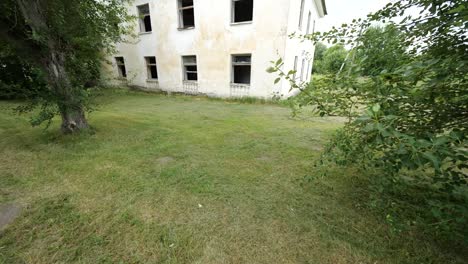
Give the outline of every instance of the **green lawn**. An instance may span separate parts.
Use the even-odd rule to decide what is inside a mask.
[[[58,121],[47,131],[29,126],[27,116],[18,116],[9,111],[16,103],[0,101],[0,203],[19,203],[23,208],[21,215],[0,236],[0,263],[267,263],[463,263],[463,259],[447,248],[442,248],[429,239],[417,233],[393,234],[381,216],[367,211],[363,205],[367,200],[365,177],[336,167],[330,176],[305,184],[304,176],[314,176],[313,160],[317,158],[326,139],[340,124],[337,120],[316,118],[305,115],[292,119],[288,108],[270,104],[244,104],[184,96],[169,96],[132,92],[105,92],[100,108],[89,116],[96,133],[76,136],[63,136],[58,133]]]

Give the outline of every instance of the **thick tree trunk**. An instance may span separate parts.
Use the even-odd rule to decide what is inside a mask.
[[[51,32],[47,24],[47,20],[45,16],[46,12],[45,8],[47,3],[40,0],[33,1],[27,0],[16,0],[20,7],[24,17],[33,31],[44,39],[44,48],[42,64],[47,73],[47,77],[49,85],[57,98],[57,103],[62,119],[61,129],[63,133],[74,133],[89,127],[85,115],[83,104],[79,97],[79,93],[73,88],[68,74],[65,67],[65,53],[61,51],[63,49],[57,36],[54,36],[54,32]]]
[[[82,108],[78,108],[80,109],[75,109],[61,110],[61,115],[62,119],[61,130],[64,133],[73,133],[81,131],[81,130],[89,128],[84,112]]]
[[[58,97],[58,105],[62,119],[61,129],[63,133],[75,133],[88,128],[89,126],[85,117],[85,112],[81,101],[78,97],[78,94],[74,91],[65,68],[65,54],[55,50],[55,43],[51,42],[49,44],[49,55],[46,61],[46,65],[49,82]]]

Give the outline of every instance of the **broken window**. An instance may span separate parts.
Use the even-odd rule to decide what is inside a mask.
[[[179,27],[182,28],[191,28],[195,27],[194,7],[193,0],[178,0],[179,16]]]
[[[118,73],[119,77],[124,78],[128,77],[127,76],[127,74],[125,64],[124,57],[115,57],[116,62],[118,70]]]
[[[295,56],[294,63],[293,71],[294,70],[293,76],[293,80],[296,80],[297,66],[298,60],[298,56]]]
[[[253,20],[253,0],[232,0],[232,22],[235,23],[244,22],[248,22]]]
[[[303,30],[302,29],[303,20],[304,6],[304,0],[301,0],[300,12],[299,19],[299,29]]]
[[[311,19],[311,12],[308,13],[308,18],[307,25],[306,34],[309,34]]]
[[[145,57],[147,67],[148,79],[158,79],[158,74],[157,69],[156,58],[154,57]]]
[[[183,59],[184,79],[184,80],[189,81],[196,81],[198,80],[197,67],[197,63],[196,56],[183,56],[182,59]]]
[[[232,58],[232,68],[233,66],[232,73],[233,74],[232,79],[233,83],[240,84],[250,84],[251,80],[251,56],[252,55],[249,54],[245,55],[233,55]]]
[[[151,24],[150,11],[149,4],[145,4],[137,7],[138,11],[140,28],[140,32],[151,32],[152,30]]]

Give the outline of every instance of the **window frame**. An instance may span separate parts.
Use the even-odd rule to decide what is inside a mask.
[[[252,24],[254,19],[254,1],[256,0],[252,0],[252,19],[248,21],[244,21],[238,22],[235,21],[235,2],[243,1],[241,0],[231,0],[231,22],[230,20],[231,25],[248,24]]]
[[[148,3],[144,4],[142,4],[137,6],[137,12],[139,19],[139,33],[142,34],[148,34],[152,32],[152,24],[151,15],[150,4]],[[145,17],[149,17],[151,30],[147,31],[146,29],[146,25],[144,21]],[[144,6],[148,6],[148,13],[146,14],[142,14],[140,8]]]
[[[296,80],[297,72],[297,67],[298,61],[299,59],[297,55],[294,57],[293,72],[294,70],[293,78],[294,82]]]
[[[301,68],[301,72],[300,79],[302,83],[304,81],[304,77],[305,67],[306,59],[304,58],[302,59]]]
[[[115,56],[114,59],[116,63],[118,75],[118,78],[126,79],[127,77],[127,71],[125,63],[125,59],[124,56]],[[124,69],[124,71],[122,71],[121,67],[125,68]],[[122,59],[121,61],[119,60]]]
[[[194,29],[195,27],[196,22],[195,21],[195,5],[194,0],[193,1],[192,6],[182,7],[182,1],[184,0],[177,0],[177,4],[178,20],[178,29],[181,30],[185,30]],[[183,13],[184,10],[188,10],[189,9],[193,9],[194,21],[193,26],[187,26],[187,28],[184,24]]]
[[[301,0],[300,12],[299,17],[299,24],[298,26],[299,30],[302,30],[303,22],[304,8],[305,4],[305,0]]]
[[[311,11],[309,11],[308,16],[307,24],[306,33],[308,35],[310,31],[311,22],[311,18],[312,14]]]
[[[316,21],[314,18],[313,23],[312,30],[312,34],[316,33],[315,32],[316,25]]]
[[[157,65],[157,61],[156,56],[145,56],[144,58],[145,60],[147,72],[147,80],[152,81],[156,81],[159,79],[159,75]],[[155,67],[156,69],[156,78],[153,78],[152,74],[151,67]],[[155,59],[155,62],[153,63],[150,62],[150,59],[153,58]]]
[[[250,86],[252,82],[252,57],[253,57],[251,53],[243,53],[241,54],[231,54],[231,84],[249,85]],[[236,83],[235,80],[235,66],[250,66],[250,74],[249,83]],[[235,62],[235,57],[240,57],[243,56],[249,56],[250,58],[250,62],[244,63],[246,62]]]
[[[183,78],[183,81],[196,82],[198,82],[198,73],[197,56],[195,55],[184,55],[180,58],[182,58]],[[189,80],[188,77],[188,73],[195,73],[197,78],[195,79],[197,80]],[[195,58],[195,62],[193,64],[192,62],[188,63],[185,62],[184,58],[190,58],[188,57],[193,57]],[[191,71],[187,70],[186,66],[194,66],[196,67],[196,71]]]

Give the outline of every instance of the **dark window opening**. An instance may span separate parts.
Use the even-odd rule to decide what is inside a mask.
[[[119,77],[124,78],[128,77],[127,76],[126,68],[125,66],[125,62],[123,57],[115,57],[116,62],[118,70],[118,73]]]
[[[235,56],[234,57],[234,63],[236,63],[243,64],[241,63],[250,64],[251,62],[251,55],[237,55]]]
[[[236,23],[241,22],[245,22],[252,21],[253,19],[253,0],[233,0],[233,20],[232,22]]]
[[[232,82],[238,84],[250,84],[251,82],[251,55],[234,55],[232,58],[233,75]]]
[[[150,32],[152,31],[151,22],[150,16],[145,16],[143,20],[144,21],[145,31],[146,32]]]
[[[151,66],[150,68],[151,78],[154,79],[158,79],[157,68],[156,66]]]
[[[181,0],[180,3],[181,7],[193,7],[193,0]]]
[[[195,23],[194,10],[193,0],[179,0],[179,27],[182,28],[190,28],[195,27]]]
[[[140,32],[151,32],[152,30],[151,22],[149,5],[147,4],[136,7],[138,10],[138,14],[140,18],[139,24],[140,22]]]
[[[183,59],[184,79],[184,80],[191,81],[197,81],[198,79],[197,65],[196,56],[183,56],[182,59]]]
[[[191,71],[196,72],[197,70],[197,66],[186,66],[186,70],[189,71]]]
[[[195,23],[194,18],[194,10],[192,9],[188,10],[183,10],[183,27],[185,28],[190,27],[194,27]]]
[[[234,66],[234,83],[246,84],[250,84],[251,78],[251,66]]]
[[[193,73],[187,72],[187,80],[197,81],[198,80],[197,73]]]
[[[126,69],[125,65],[120,65],[122,66],[119,66],[120,77],[126,78],[127,76]]]
[[[148,79],[158,79],[158,74],[157,69],[156,58],[154,57],[145,57],[146,61],[147,68],[148,72]]]

